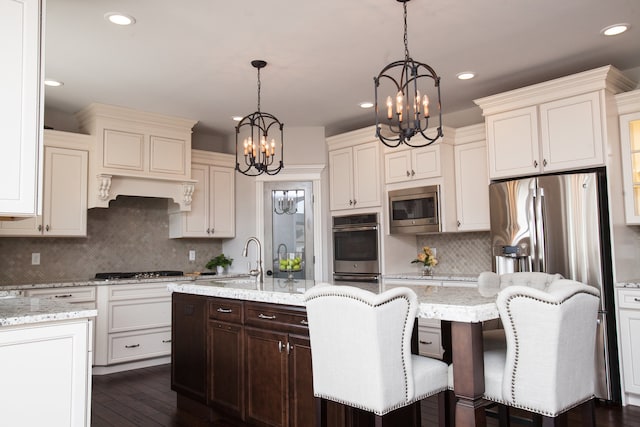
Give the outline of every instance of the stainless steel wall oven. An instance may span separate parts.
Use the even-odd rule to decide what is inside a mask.
[[[333,217],[333,242],[334,254],[333,261],[334,281],[355,281],[378,282],[380,273],[379,250],[379,226],[377,213],[363,214]]]

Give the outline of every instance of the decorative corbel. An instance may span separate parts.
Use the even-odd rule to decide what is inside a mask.
[[[192,198],[195,188],[195,184],[193,183],[183,183],[183,201],[185,206],[190,206],[192,202]]]
[[[109,200],[109,194],[111,187],[112,179],[112,175],[104,174],[97,175],[98,185],[98,198],[103,201]]]

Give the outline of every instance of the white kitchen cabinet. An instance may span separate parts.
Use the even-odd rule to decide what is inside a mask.
[[[43,91],[41,70],[45,69],[41,63],[42,29],[41,19],[42,3],[38,0],[0,0],[0,51],[4,57],[0,69],[0,141],[0,168],[2,175],[0,182],[0,217],[29,217],[39,213],[39,207],[42,147],[41,142]]]
[[[444,353],[444,350],[442,346],[441,329],[440,320],[421,318],[418,321],[418,353],[423,356],[441,359]]]
[[[426,178],[437,177],[441,175],[440,150],[440,144],[436,143],[425,147],[406,149],[398,149],[385,153],[385,183],[387,184],[421,179]]]
[[[618,318],[620,345],[621,360],[624,401],[636,405],[640,405],[640,289],[624,288],[617,289],[618,297]]]
[[[97,286],[97,300],[98,316],[96,322],[95,361],[95,372],[99,374],[115,372],[145,366],[150,366],[162,363],[168,363],[171,350],[171,295],[167,288],[167,281],[116,285]]]
[[[87,216],[87,191],[88,153],[87,136],[70,134],[63,132],[45,131],[43,203],[42,214],[24,220],[0,222],[0,235],[15,236],[46,236],[50,237],[73,236],[86,236]]]
[[[456,203],[458,231],[486,231],[490,228],[489,205],[489,192],[488,188],[489,182],[487,166],[487,150],[483,124],[456,129],[456,143],[454,149],[456,184]]]
[[[618,104],[618,109],[621,114],[619,120],[621,139],[621,154],[623,175],[625,214],[626,224],[640,224],[640,89],[632,92],[621,94],[615,97]]]
[[[229,238],[235,236],[235,171],[233,167],[234,156],[226,154],[193,150],[192,157],[194,161],[191,167],[191,178],[197,181],[195,188],[191,205],[191,211],[187,212],[172,211],[170,215],[170,238],[189,237],[200,237]]]
[[[0,392],[0,403],[2,426],[57,426],[61,427],[90,426],[91,392],[91,377],[90,352],[88,347],[90,332],[90,321],[86,318],[38,324],[12,326],[0,328],[0,364],[4,367]]]
[[[486,118],[489,172],[489,178],[494,179],[578,169],[605,165],[605,155],[607,144],[607,128],[609,117],[607,110],[612,94],[631,90],[635,85],[614,67],[608,66],[504,93],[476,100]]]
[[[341,210],[359,208],[376,207],[381,205],[380,164],[379,145],[376,141],[347,147],[329,151],[330,185],[330,210]]]

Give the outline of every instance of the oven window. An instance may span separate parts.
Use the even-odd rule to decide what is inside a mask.
[[[436,213],[435,198],[431,197],[392,201],[392,220],[408,220],[415,219],[436,218]]]
[[[377,239],[377,230],[352,231],[342,230],[338,231],[334,229],[334,256],[336,261],[376,261],[378,256]]]

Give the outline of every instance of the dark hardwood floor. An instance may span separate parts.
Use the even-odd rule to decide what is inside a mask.
[[[176,395],[170,388],[170,364],[154,367],[141,369],[108,375],[93,377],[92,413],[92,427],[116,426],[120,427],[143,426],[208,427],[244,427],[244,425],[223,420],[211,423],[205,423],[186,413],[178,412],[176,408]],[[610,405],[597,405],[596,413],[597,427],[640,427],[640,407],[629,406],[625,407]],[[437,427],[437,417],[436,398],[430,398],[422,402],[422,427]],[[570,414],[568,427],[580,427],[580,419]],[[497,427],[498,423],[494,418],[488,417],[487,426]],[[513,427],[522,424],[517,421],[512,423]],[[522,425],[527,425],[523,420]]]

